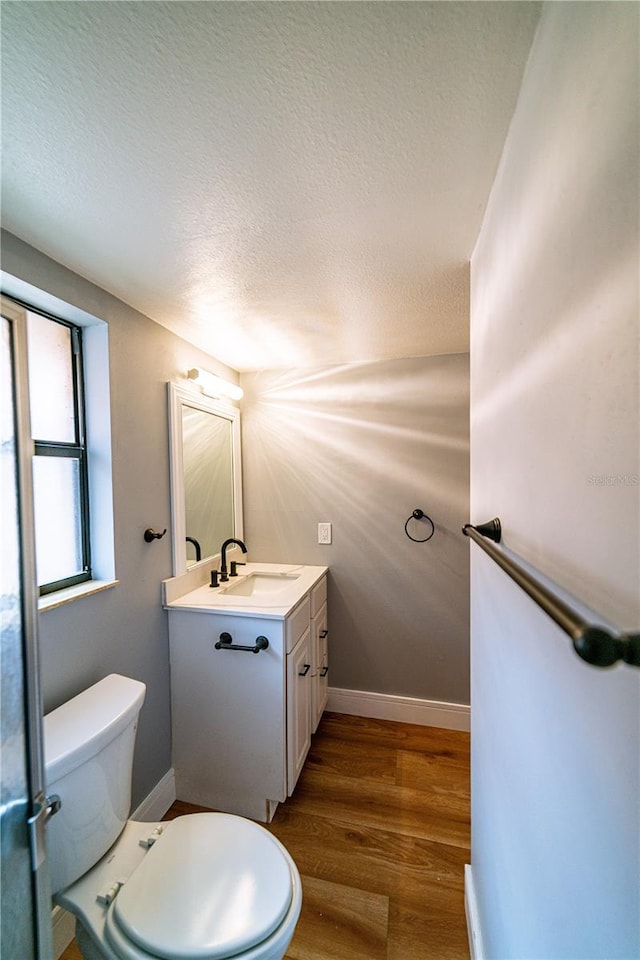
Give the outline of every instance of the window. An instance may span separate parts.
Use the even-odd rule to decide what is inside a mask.
[[[42,612],[116,586],[115,561],[109,371],[109,327],[103,320],[1,269],[2,314],[11,316],[21,332],[15,343],[20,357],[20,369],[28,372],[32,435],[34,439],[33,464],[35,555],[33,560],[40,589],[39,608]]]
[[[76,325],[27,309],[26,316],[31,430],[34,443],[33,484],[37,581],[42,595],[91,579],[88,478],[83,381],[82,330]]]

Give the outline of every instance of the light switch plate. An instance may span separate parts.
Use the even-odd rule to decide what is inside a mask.
[[[332,538],[331,523],[327,522],[318,522],[318,544],[331,544]]]

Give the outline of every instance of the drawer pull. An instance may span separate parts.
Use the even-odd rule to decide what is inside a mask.
[[[320,633],[319,635],[320,639],[324,639],[328,634],[328,629],[323,629]]]
[[[254,645],[241,645],[232,643],[232,636],[227,632],[222,632],[219,639],[215,644],[215,650],[233,650],[250,652],[256,654],[262,650],[266,650],[269,646],[269,640],[264,636],[258,636]]]
[[[320,673],[320,677],[324,677],[327,675],[329,667],[327,666],[325,666]]]
[[[304,664],[304,668],[303,671],[298,673],[299,674],[297,675],[302,677],[306,676],[311,668],[311,664]]]

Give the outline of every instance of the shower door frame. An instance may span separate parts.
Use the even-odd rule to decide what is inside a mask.
[[[3,491],[2,509],[13,512],[6,519],[4,536],[14,538],[3,559],[11,561],[12,569],[3,572],[3,593],[6,572],[10,578],[9,615],[3,618],[3,675],[10,673],[11,684],[3,690],[2,721],[3,757],[3,801],[0,816],[3,838],[3,870],[10,862],[13,879],[11,897],[3,896],[2,907],[3,947],[29,944],[34,960],[50,960],[53,956],[50,883],[46,853],[46,823],[49,813],[45,792],[42,715],[37,642],[38,596],[36,576],[32,478],[32,444],[29,410],[26,310],[2,297],[2,325],[7,324],[8,371],[10,375],[7,421],[11,414],[12,425],[7,422],[9,437],[2,436],[2,457],[13,476],[13,489]]]

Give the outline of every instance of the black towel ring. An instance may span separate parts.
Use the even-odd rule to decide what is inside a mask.
[[[412,514],[407,520],[405,524],[405,533],[409,539],[415,542],[421,543],[429,541],[433,536],[435,532],[435,527],[433,522],[429,516],[424,513],[421,509],[417,508],[412,512]],[[419,539],[414,537],[409,533],[408,526],[412,519],[420,520],[424,519],[431,525],[431,531],[427,537]]]

